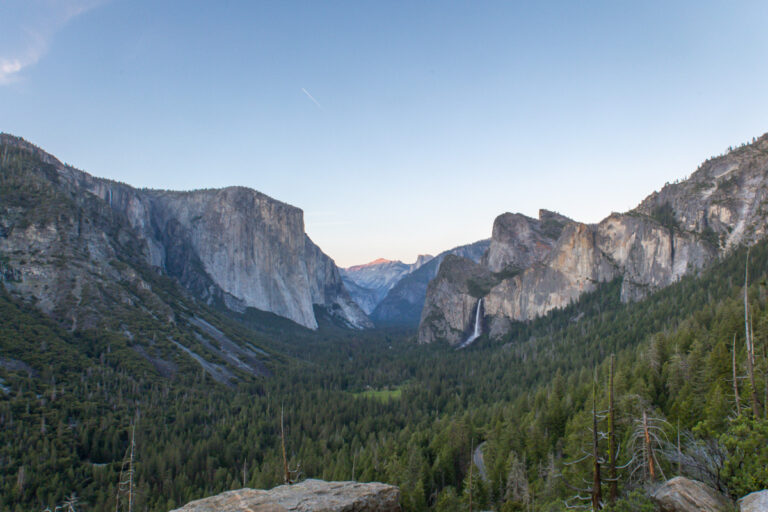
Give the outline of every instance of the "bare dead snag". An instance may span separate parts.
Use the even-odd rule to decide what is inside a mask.
[[[473,451],[474,453],[473,439],[471,440],[470,455],[469,480],[469,512],[473,512],[473,502],[472,504],[473,492],[472,484],[473,468],[474,463],[473,460]]]
[[[760,407],[755,384],[754,371],[754,342],[750,327],[748,296],[748,276],[749,254],[749,247],[747,253],[747,258],[745,266],[744,304],[745,324],[745,335],[747,354],[747,372],[751,387],[751,399],[753,412],[753,416],[757,419],[761,416]]]
[[[609,460],[609,503],[615,503],[618,493],[618,486],[616,470],[616,455],[615,416],[614,393],[615,356],[612,353],[610,364],[609,387]]]
[[[680,423],[678,418],[677,423],[676,435],[677,439],[677,455],[678,461],[677,459],[678,465],[678,476],[682,475],[682,455],[680,437]]]
[[[735,333],[733,338],[732,371],[733,385],[734,393],[734,397],[736,408],[737,416],[741,416],[741,408],[739,392],[736,359],[736,335]]]
[[[135,459],[135,428],[138,417],[138,410],[132,426],[131,441],[123,460],[120,473],[117,490],[115,511],[118,512],[121,508],[121,503],[125,503],[128,512],[133,512],[135,490],[134,481],[135,471],[134,467]]]
[[[284,484],[292,484],[290,477],[290,473],[287,460],[285,439],[284,420],[284,412],[282,404],[281,407],[281,419],[280,423],[281,427],[281,439],[282,455],[284,471]]]
[[[595,375],[593,379],[593,404],[592,413],[593,419],[592,423],[593,443],[593,473],[592,496],[592,505],[593,511],[601,510],[602,506],[602,501],[601,482],[600,467],[598,427],[597,408],[597,376],[595,370]]]
[[[646,452],[648,474],[651,481],[655,480],[655,475],[654,460],[653,451],[651,443],[650,431],[649,433],[647,414],[646,411],[643,411],[643,428]]]

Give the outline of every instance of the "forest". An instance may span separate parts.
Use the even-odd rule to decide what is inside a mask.
[[[280,418],[284,416],[288,462],[298,478],[387,482],[400,486],[404,511],[475,509],[549,511],[572,507],[592,508],[596,494],[604,510],[653,510],[645,490],[678,473],[699,479],[735,498],[768,485],[768,367],[766,353],[768,342],[768,242],[735,250],[712,266],[638,302],[623,305],[619,299],[621,281],[608,282],[570,306],[531,322],[515,324],[507,339],[493,341],[483,337],[461,352],[446,345],[416,345],[414,333],[404,330],[347,331],[325,320],[317,334],[257,315],[234,315],[205,307],[233,339],[251,340],[270,354],[269,377],[242,379],[230,386],[215,381],[190,359],[170,377],[135,355],[134,339],[104,331],[70,331],[2,291],[0,300],[0,510],[45,510],[76,498],[78,511],[115,509],[121,470],[135,428],[135,510],[166,511],[197,498],[240,487],[267,488],[283,483]],[[484,473],[470,461],[478,446],[483,453]]]

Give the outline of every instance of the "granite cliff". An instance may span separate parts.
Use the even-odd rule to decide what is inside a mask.
[[[468,285],[477,280],[480,271],[467,263],[460,265],[455,262],[440,271],[434,283],[430,283],[419,328],[419,341],[425,344],[441,338],[455,345],[473,329],[471,312],[479,299],[483,299],[483,320],[491,337],[504,336],[511,321],[529,320],[577,300],[581,294],[593,290],[601,283],[616,279],[622,279],[621,301],[637,300],[678,280],[682,275],[702,268],[733,247],[754,242],[765,235],[768,215],[768,134],[722,156],[705,161],[687,180],[666,186],[643,200],[637,208],[625,213],[613,213],[596,225],[583,224],[543,210],[538,220],[507,212],[496,219],[489,250],[481,262],[489,283],[481,293],[467,294]]]
[[[4,201],[0,215],[0,250],[6,268],[13,269],[15,279],[6,279],[6,286],[16,294],[32,298],[45,311],[59,310],[60,316],[78,318],[83,289],[98,289],[97,283],[128,278],[119,274],[130,273],[130,265],[117,269],[109,263],[129,253],[132,258],[174,278],[198,298],[210,304],[218,303],[238,312],[251,307],[280,315],[310,329],[318,327],[313,307],[324,307],[338,320],[354,328],[368,328],[372,323],[348,295],[336,265],[305,235],[302,210],[243,187],[183,192],[137,189],[121,183],[94,177],[65,164],[20,138],[2,134],[0,143],[6,163],[12,151],[24,153],[38,163],[29,169],[15,170],[18,183],[11,201]],[[57,199],[56,209],[34,204],[40,197],[24,197],[37,189]],[[14,171],[3,166],[3,177],[7,182]]]

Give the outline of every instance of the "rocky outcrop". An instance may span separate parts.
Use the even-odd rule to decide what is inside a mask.
[[[100,326],[139,304],[152,311],[154,317],[166,323],[176,320],[173,310],[160,300],[137,268],[141,266],[149,252],[145,244],[125,219],[100,199],[67,183],[58,171],[64,166],[54,158],[15,138],[0,135],[0,187],[2,194],[0,205],[0,260],[4,269],[0,283],[14,296],[31,303],[69,329],[88,329]],[[111,308],[111,315],[105,318],[104,305]]]
[[[397,487],[380,483],[332,482],[308,479],[293,485],[284,485],[268,490],[245,489],[230,491],[211,497],[191,502],[186,505],[171,512],[331,512],[400,512],[400,492]]]
[[[652,194],[637,207],[635,212],[664,220],[683,231],[699,233],[712,243],[726,248],[745,243],[751,243],[766,235],[766,210],[768,203],[768,133],[750,143],[733,150],[725,155],[707,160],[687,179],[678,183],[667,184],[658,192]]]
[[[429,283],[437,275],[440,264],[447,255],[451,254],[466,258],[476,263],[480,261],[488,249],[490,241],[486,239],[470,244],[457,247],[441,253],[425,262],[415,270],[402,277],[389,291],[383,300],[379,303],[371,314],[371,318],[377,326],[418,327],[421,318]]]
[[[601,250],[619,270],[618,274],[623,278],[622,292],[621,297],[623,301],[636,300],[676,281],[689,271],[702,268],[716,257],[717,251],[712,245],[702,240],[700,234],[667,227],[652,219],[635,213],[627,215],[613,214],[601,222],[597,227],[598,244]]]
[[[735,245],[751,243],[765,235],[768,214],[768,133],[752,144],[706,162],[686,181],[669,185],[645,199],[637,208],[624,214],[614,213],[596,225],[581,224],[543,210],[538,220],[515,214],[503,214],[496,219],[489,250],[482,263],[501,280],[482,299],[490,337],[502,337],[508,330],[511,321],[529,320],[568,305],[603,282],[618,278],[622,280],[621,300],[626,302],[640,299],[678,280],[685,274],[702,268]],[[418,341],[425,342],[439,338],[444,329],[441,323],[445,317],[459,318],[460,312],[439,308],[461,307],[460,301],[427,295],[426,303],[430,308],[430,317],[422,316]],[[448,293],[448,289],[435,287],[434,293]],[[470,323],[455,328],[465,331]]]
[[[739,512],[764,512],[768,511],[768,490],[763,490],[761,491],[753,492],[741,498],[738,502]]]
[[[304,233],[303,211],[250,189],[240,187],[182,192],[135,189],[127,185],[97,178],[68,166],[22,140],[3,134],[0,144],[25,150],[49,166],[48,185],[64,189],[79,202],[99,202],[94,208],[111,211],[104,223],[88,240],[82,240],[95,260],[102,262],[114,257],[115,244],[109,241],[116,226],[121,226],[125,233],[121,234],[148,264],[175,278],[195,295],[209,303],[219,303],[238,311],[250,307],[277,314],[312,329],[317,327],[313,306],[321,306],[350,327],[361,328],[372,326],[367,317],[351,299],[343,284],[337,266]],[[18,225],[7,225],[5,238],[20,236],[20,244],[46,243],[42,239],[61,239],[54,218],[21,237]],[[94,227],[86,221],[78,224],[78,236]],[[42,272],[47,278],[56,279],[56,272]],[[56,251],[49,246],[45,251]]]
[[[494,222],[489,249],[482,259],[482,263],[495,273],[520,271],[544,260],[551,251],[560,235],[564,226],[572,221],[566,217],[546,210],[540,210],[538,219],[534,219],[521,214],[506,213],[497,217]]]
[[[729,500],[710,487],[700,482],[683,477],[676,477],[663,484],[651,494],[651,498],[658,507],[661,512],[727,512],[733,509]]]

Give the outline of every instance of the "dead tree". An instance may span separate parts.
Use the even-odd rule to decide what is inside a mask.
[[[678,476],[682,476],[682,454],[680,438],[680,422],[678,418],[677,422],[676,435],[676,444],[678,460],[677,469]]]
[[[763,402],[765,406],[763,411],[764,415],[764,419],[768,420],[768,343],[764,342],[763,347],[763,352],[764,372],[763,370],[764,378],[764,402]]]
[[[135,428],[136,424],[134,420],[132,427],[132,431],[130,444],[123,459],[118,483],[115,512],[120,512],[121,504],[125,504],[127,508],[127,512],[133,512],[135,491],[134,486],[134,476],[135,472],[134,468],[135,456]]]
[[[597,409],[597,380],[596,373],[593,382],[592,424],[593,454],[593,472],[592,495],[592,508],[594,512],[602,508],[602,498],[599,449]]]
[[[705,483],[723,493],[728,494],[722,475],[723,468],[728,456],[727,452],[716,438],[697,439],[690,431],[678,428],[678,434],[677,445],[666,443],[662,446],[660,453],[671,463],[677,463],[678,473]]]
[[[629,446],[632,454],[630,460],[624,467],[630,467],[629,479],[637,481],[637,473],[643,474],[642,481],[655,481],[658,472],[664,480],[666,477],[658,461],[657,452],[669,444],[665,431],[668,424],[663,418],[650,417],[644,408],[641,417],[636,419]]]
[[[284,484],[291,484],[290,473],[287,460],[285,439],[284,420],[284,412],[282,404],[281,407],[281,439],[282,455],[284,471]]]
[[[653,449],[651,444],[650,431],[648,423],[647,415],[646,411],[643,411],[643,424],[644,442],[648,472],[651,481],[655,480],[654,458]]]
[[[609,454],[608,458],[609,470],[609,503],[615,503],[618,493],[618,487],[616,467],[616,446],[615,423],[614,385],[615,361],[615,357],[612,353],[610,363],[609,386]]]
[[[760,418],[760,405],[758,400],[756,386],[755,387],[754,368],[755,364],[754,355],[754,342],[751,331],[749,314],[748,291],[748,276],[749,254],[749,248],[747,251],[747,259],[745,267],[744,302],[745,328],[745,335],[747,354],[746,353],[748,378],[750,379],[751,391],[751,398],[753,413],[754,418]]]
[[[565,506],[570,509],[579,508],[590,508],[594,511],[602,510],[603,505],[601,467],[606,461],[600,456],[600,440],[606,438],[608,434],[599,431],[598,426],[599,420],[604,419],[606,411],[597,411],[597,374],[596,369],[593,377],[592,396],[591,448],[589,452],[585,451],[581,458],[572,462],[565,462],[566,466],[575,465],[591,458],[592,480],[590,487],[586,488],[579,488],[564,482],[566,486],[578,493],[565,501]],[[570,503],[571,500],[577,500],[577,503]],[[589,485],[585,480],[584,484]],[[585,502],[590,502],[589,506]]]
[[[300,474],[300,468],[298,465],[295,470],[291,470],[288,463],[286,451],[286,446],[284,422],[284,413],[283,406],[281,403],[281,417],[280,421],[281,433],[281,441],[284,476],[284,483],[290,485],[296,481]]]
[[[79,501],[75,493],[72,493],[70,496],[66,497],[62,505],[62,509],[66,512],[77,512],[77,508],[76,508],[79,503]]]
[[[473,472],[473,467],[474,463],[473,458],[474,447],[473,442],[474,441],[472,438],[471,442],[469,462],[470,462],[469,467],[469,512],[473,512],[473,504],[472,500],[473,496],[472,480]]]
[[[741,408],[739,391],[738,384],[737,368],[736,359],[736,335],[735,333],[733,338],[732,369],[732,377],[733,381],[734,397],[736,408],[737,417],[741,415]]]

